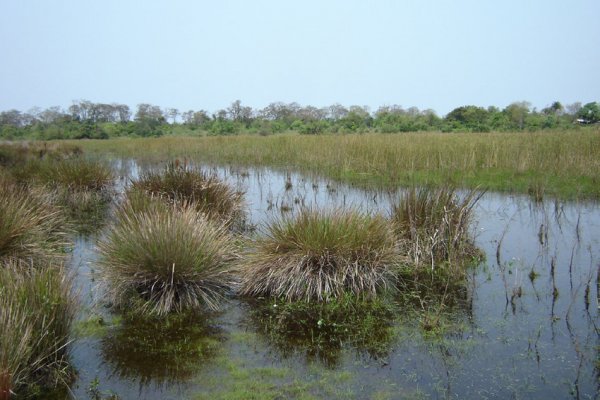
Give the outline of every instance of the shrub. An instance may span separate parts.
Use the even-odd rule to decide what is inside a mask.
[[[206,174],[201,171],[191,169],[185,165],[180,165],[177,161],[167,165],[162,172],[150,171],[142,174],[139,180],[133,182],[130,191],[142,191],[152,196],[162,198],[171,204],[178,204],[189,203],[194,205],[197,211],[207,214],[209,218],[224,221],[229,225],[242,217],[242,194],[236,191],[216,176]]]
[[[75,311],[75,302],[72,295],[70,278],[66,277],[62,268],[50,265],[28,264],[21,261],[12,260],[0,262],[0,336],[0,397],[8,398],[11,391],[19,394],[37,386],[44,387],[54,386],[58,383],[66,383],[68,375],[68,354],[69,334]]]
[[[393,207],[392,218],[403,252],[409,255],[415,265],[430,265],[432,269],[440,263],[445,262],[454,264],[477,257],[479,253],[473,242],[469,229],[473,208],[483,193],[472,189],[462,199],[457,196],[455,189],[447,187],[437,189],[425,188],[418,189],[414,188],[407,191]]]
[[[389,223],[385,218],[361,213],[355,210],[322,211],[306,210],[291,219],[284,218],[276,220],[267,227],[267,234],[255,241],[253,248],[244,258],[241,264],[241,294],[249,296],[273,296],[293,300],[321,301],[337,297],[347,293],[366,298],[374,296],[378,291],[392,286],[393,275],[392,270],[399,260],[394,235]]]
[[[101,273],[108,295],[116,306],[129,306],[141,314],[158,315],[205,307],[216,309],[224,293],[232,283],[232,276],[227,266],[235,257],[236,249],[231,236],[227,232],[224,226],[217,225],[191,207],[152,207],[140,212],[127,203],[117,211],[117,222],[99,244]]]
[[[60,257],[64,254],[64,250],[68,243],[67,238],[68,232],[65,228],[65,220],[61,210],[54,206],[50,195],[39,190],[28,190],[5,182],[0,184],[0,259],[16,258],[26,261],[52,257]]]

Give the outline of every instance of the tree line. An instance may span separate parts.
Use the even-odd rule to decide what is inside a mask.
[[[255,109],[242,105],[240,100],[233,101],[229,107],[210,113],[205,110],[190,110],[183,112],[175,108],[164,108],[146,103],[138,104],[134,114],[128,105],[115,103],[107,104],[81,100],[75,102],[65,110],[58,107],[51,107],[44,110],[37,108],[24,112],[15,109],[0,112],[0,139],[72,139],[95,138],[100,139],[122,136],[137,136],[142,137],[175,134],[229,135],[242,133],[266,135],[289,131],[307,134],[370,132],[392,133],[403,132],[434,131],[444,132],[531,131],[571,127],[575,124],[592,124],[600,122],[600,103],[593,102],[585,104],[575,103],[564,106],[558,101],[540,110],[534,109],[529,102],[515,102],[502,109],[492,106],[486,108],[472,105],[459,106],[443,117],[438,116],[432,109],[420,110],[416,107],[404,108],[398,105],[383,106],[372,112],[366,106],[353,106],[347,107],[337,104],[320,108],[292,103],[275,102],[261,109]]]

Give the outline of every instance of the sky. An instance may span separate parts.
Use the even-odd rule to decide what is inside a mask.
[[[600,0],[363,0],[251,0],[194,1],[190,0],[54,0],[0,0],[0,110],[58,106],[65,108],[80,99],[101,103],[125,103],[134,109],[141,102],[185,111],[205,109],[211,112],[228,107],[235,99],[256,109],[278,101],[321,107],[333,104],[369,106],[373,111],[384,104],[435,110],[441,116],[461,105],[496,106],[502,108],[515,101],[526,101],[541,109],[556,100],[564,103],[600,101]]]

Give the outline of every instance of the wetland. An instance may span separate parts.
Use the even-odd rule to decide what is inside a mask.
[[[118,209],[133,184],[150,171],[162,170],[171,160],[149,160],[113,155],[102,159],[112,172],[113,185],[109,197],[112,201],[90,219],[78,219],[68,254],[61,255],[78,299],[67,357],[74,373],[55,398],[84,399],[205,399],[347,398],[398,399],[443,398],[597,398],[599,394],[600,344],[598,335],[600,244],[600,207],[597,201],[486,191],[473,204],[468,228],[477,251],[468,261],[458,288],[452,288],[447,277],[439,287],[428,274],[419,282],[440,289],[432,295],[418,290],[397,290],[372,300],[340,296],[330,303],[288,302],[266,295],[250,298],[238,295],[235,289],[223,293],[218,310],[186,311],[140,318],[129,305],[118,309],[103,285],[101,248],[118,216]],[[395,206],[409,189],[355,186],[306,171],[251,166],[215,165],[191,158],[184,161],[192,168],[226,183],[243,197],[243,223],[236,224],[236,246],[247,247],[243,242],[263,236],[275,221],[294,219],[305,210],[351,209],[361,214],[391,218]],[[466,199],[470,191],[457,189],[456,198]]]

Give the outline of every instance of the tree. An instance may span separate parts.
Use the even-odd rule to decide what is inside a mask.
[[[179,114],[180,116],[180,113],[178,109],[176,108],[166,108],[164,112],[164,114],[167,118],[171,118],[172,119],[171,123],[174,124],[176,123],[176,119]]]
[[[514,129],[520,129],[522,130],[525,126],[526,119],[530,111],[531,103],[523,101],[525,102],[517,102],[513,103],[506,107],[503,111],[507,116],[509,120],[511,126],[510,127]]]
[[[487,124],[489,115],[488,111],[486,109],[472,105],[457,107],[449,113],[445,118],[447,122],[454,122],[458,123],[459,127],[461,126],[465,128],[476,130],[488,130],[489,128]]]
[[[600,122],[600,103],[596,102],[591,102],[586,104],[578,111],[577,115],[583,122],[588,123],[593,123]]]
[[[145,103],[142,103],[137,105],[137,111],[135,115],[135,121],[152,120],[161,123],[165,123],[165,118],[160,108],[160,107]]]
[[[15,127],[19,127],[23,125],[23,117],[20,111],[14,109],[6,111],[0,113],[0,126],[7,125],[13,126]]]

